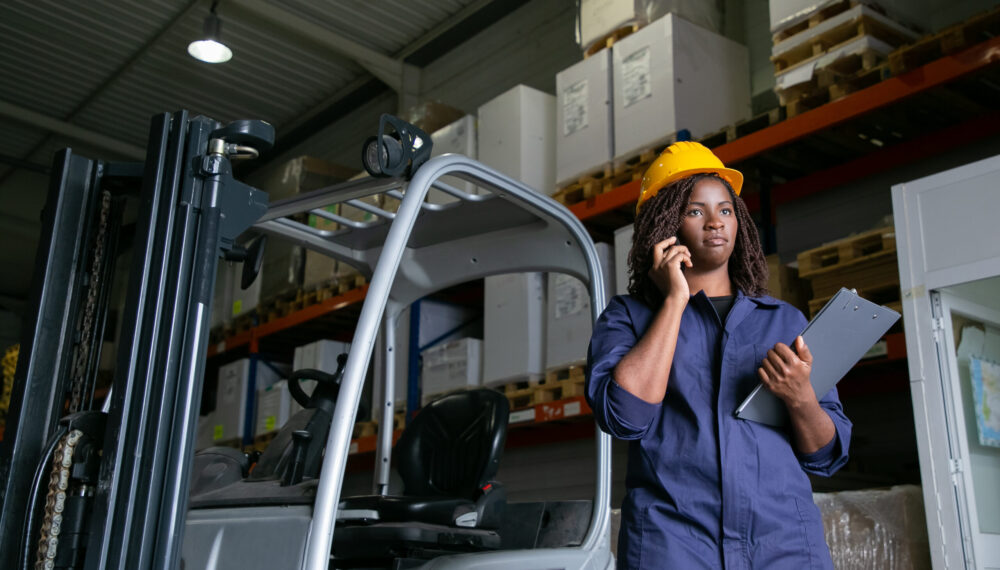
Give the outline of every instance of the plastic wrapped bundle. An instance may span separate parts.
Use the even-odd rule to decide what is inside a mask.
[[[885,570],[907,569],[922,570],[931,568],[926,524],[921,488],[912,484],[883,489],[814,494],[814,501],[822,512],[826,539],[836,569],[845,570],[878,568]]]

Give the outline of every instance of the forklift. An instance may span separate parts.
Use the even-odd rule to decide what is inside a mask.
[[[501,481],[495,481],[511,413],[505,395],[483,388],[444,396],[423,407],[393,446],[392,429],[379,430],[371,494],[342,496],[351,437],[369,367],[374,360],[382,396],[372,407],[382,426],[394,425],[394,332],[402,312],[415,301],[452,286],[496,274],[545,270],[573,275],[589,287],[593,320],[606,303],[595,245],[580,221],[555,200],[460,154],[430,158],[432,141],[421,129],[386,114],[362,152],[369,176],[278,201],[233,178],[233,161],[255,158],[274,144],[274,129],[263,121],[243,120],[226,124],[182,111],[153,117],[144,164],[90,160],[65,149],[57,154],[45,210],[30,305],[38,310],[25,324],[5,437],[0,444],[0,568],[130,569],[535,568],[613,569],[610,547],[610,436],[596,429],[595,497],[585,501],[508,501]],[[207,358],[209,321],[219,258],[243,263],[244,287],[257,276],[266,239],[283,239],[350,264],[371,280],[348,353],[339,357],[337,370],[299,370],[289,373],[289,391],[304,408],[289,419],[250,470],[249,457],[237,449],[194,449]],[[97,372],[112,306],[110,291],[116,264],[129,252],[129,262],[110,387],[98,387]],[[347,204],[375,215],[362,223],[328,211],[332,204]],[[299,221],[306,212],[337,222],[337,229],[317,229]],[[361,199],[381,194],[399,201],[398,211],[384,210]],[[431,187],[453,199],[441,204],[425,201]],[[468,181],[481,190],[475,194],[441,180]],[[390,489],[390,467],[401,476],[403,490]],[[311,395],[302,390],[301,380],[317,381]]]

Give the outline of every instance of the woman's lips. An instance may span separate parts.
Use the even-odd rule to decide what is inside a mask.
[[[704,240],[704,244],[708,246],[721,246],[726,244],[727,240],[722,237],[711,237]]]

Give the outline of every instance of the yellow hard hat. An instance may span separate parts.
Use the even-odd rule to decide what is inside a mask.
[[[743,182],[743,175],[737,170],[726,168],[720,159],[710,150],[698,142],[682,141],[673,144],[666,148],[645,172],[641,184],[640,194],[636,206],[636,214],[644,202],[654,196],[663,188],[672,182],[691,175],[702,173],[715,173],[728,182],[737,196],[740,194]]]

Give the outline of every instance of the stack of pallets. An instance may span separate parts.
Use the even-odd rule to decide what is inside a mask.
[[[875,5],[854,0],[844,0],[820,9],[798,24],[775,33],[771,59],[775,66],[776,92],[789,117],[834,100],[883,80],[889,76],[888,57],[895,49],[916,39],[918,35],[908,28],[896,22]]]
[[[812,290],[812,299],[808,302],[810,315],[815,315],[840,288],[856,289],[859,294],[869,300],[901,312],[899,276],[896,252],[894,227],[887,227],[848,237],[820,247],[802,252],[798,255],[799,275],[810,282]]]

